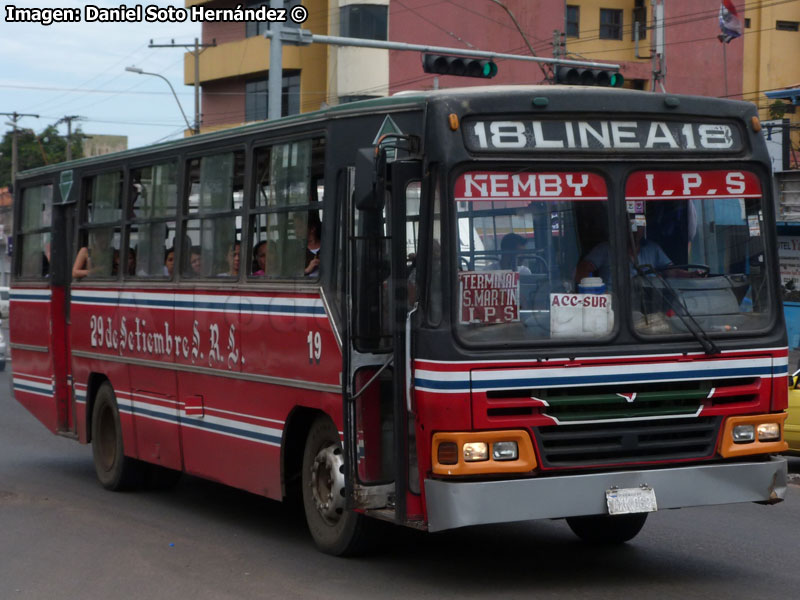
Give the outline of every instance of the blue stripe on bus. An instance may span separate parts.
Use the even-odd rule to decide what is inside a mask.
[[[205,422],[201,420],[190,420],[186,419],[181,423],[220,433],[228,433],[258,441],[268,442],[277,445],[281,445],[281,438],[277,436],[240,429],[230,426]]]
[[[177,308],[207,310],[225,309],[231,311],[239,311],[259,313],[286,313],[306,315],[317,315],[322,316],[326,314],[323,306],[310,306],[290,304],[279,304],[273,303],[258,305],[236,301],[200,302],[176,300],[171,302],[162,300],[141,299],[131,300],[119,300],[111,298],[98,298],[75,295],[72,302],[81,302],[95,304],[118,304],[122,307],[148,307],[168,309]]]
[[[772,367],[767,366],[741,369],[736,368],[673,372],[654,372],[634,374],[618,374],[575,376],[565,377],[513,378],[472,381],[472,388],[480,390],[487,389],[513,387],[561,386],[584,384],[642,382],[651,381],[684,379],[691,378],[695,379],[721,377],[738,377],[752,375],[773,375]],[[470,390],[470,381],[466,379],[457,381],[444,381],[420,378],[415,378],[415,385],[422,388],[448,390]]]
[[[45,294],[26,293],[22,292],[18,292],[14,293],[9,293],[9,300],[50,300],[51,296],[49,292]]]
[[[53,392],[53,388],[51,387],[48,389],[21,384],[15,382],[13,385],[13,389],[16,391],[23,391],[36,393],[41,394],[48,394],[52,396]]]
[[[255,312],[286,312],[300,314],[304,314],[325,315],[324,307],[320,306],[313,306],[283,305],[269,304],[271,305],[249,305],[244,307],[244,311]]]
[[[82,296],[78,294],[74,294],[70,297],[72,302],[83,302],[97,304],[117,304],[119,300],[118,298],[106,298],[91,296]]]
[[[262,441],[280,445],[282,439],[278,436],[255,432],[226,425],[211,423],[198,419],[196,420],[171,414],[167,414],[137,406],[134,408],[124,405],[119,405],[119,410],[124,413],[137,416],[147,416],[177,424],[186,425],[219,433],[231,434],[247,438],[258,441]]]

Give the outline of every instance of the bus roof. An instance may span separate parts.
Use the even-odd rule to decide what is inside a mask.
[[[729,109],[717,115],[741,113],[745,106],[753,107],[750,103],[740,101],[705,97],[660,94],[623,88],[553,85],[488,85],[434,90],[404,91],[391,96],[363,100],[324,108],[316,111],[285,117],[272,121],[262,121],[200,134],[179,139],[117,152],[39,167],[19,173],[18,180],[78,167],[135,157],[174,148],[183,148],[232,137],[270,131],[288,126],[317,122],[329,118],[336,118],[380,111],[406,110],[421,107],[431,102],[457,99],[467,102],[486,98],[491,95],[507,98],[523,96],[546,95],[551,98],[589,99],[601,97],[611,101],[622,97],[655,100],[659,98],[689,99],[696,110],[698,104],[710,112],[712,105],[718,112],[723,105]],[[620,110],[620,106],[612,101],[612,112]],[[603,109],[593,104],[595,111]],[[664,106],[663,99],[658,105]]]
[[[239,135],[244,135],[277,129],[294,124],[310,123],[328,118],[375,111],[384,109],[407,108],[424,105],[430,93],[421,92],[417,93],[363,100],[324,108],[316,111],[289,116],[272,121],[260,121],[186,137],[179,139],[91,157],[86,157],[27,170],[19,173],[18,179],[36,176],[66,169],[132,157],[173,148],[186,147]]]

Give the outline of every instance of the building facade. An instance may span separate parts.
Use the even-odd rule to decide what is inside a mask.
[[[739,98],[747,95],[753,85],[764,87],[751,76],[745,77],[744,44],[740,39],[725,45],[718,40],[719,0],[476,0],[450,0],[441,3],[428,0],[303,0],[309,19],[300,26],[312,33],[517,54],[549,58],[560,57],[618,64],[629,88]],[[427,89],[486,84],[486,80],[424,74],[420,52],[337,46],[317,43],[306,46],[283,45],[283,115],[312,111],[325,106],[412,89]],[[199,76],[202,93],[201,130],[206,131],[266,119],[270,40],[263,35],[271,26],[265,22],[206,21],[202,28],[202,44],[217,44],[200,52]],[[553,80],[552,67],[533,62],[499,60],[495,84],[542,83]],[[202,5],[211,9],[269,7],[269,0],[186,0],[186,6]],[[186,54],[185,84],[194,85],[194,54]]]
[[[267,119],[269,58],[271,42],[264,34],[271,27],[268,22],[209,22],[202,25],[202,44],[209,45],[199,54],[199,73],[202,107],[201,132]],[[369,97],[387,95],[389,90],[388,51],[379,49],[334,47],[323,44],[296,46],[283,44],[282,115],[313,111],[328,105]],[[387,40],[389,0],[373,0],[369,2],[354,2],[350,0],[302,0],[308,12],[308,19],[301,25],[287,21],[286,25],[300,27],[322,35],[342,35]],[[212,9],[269,7],[269,0],[186,0],[186,6],[203,5]],[[194,54],[185,55],[185,84],[194,85]],[[287,2],[288,7],[300,2]]]
[[[97,134],[84,134],[82,143],[83,157],[92,157],[126,150],[128,147],[128,140],[127,136]]]

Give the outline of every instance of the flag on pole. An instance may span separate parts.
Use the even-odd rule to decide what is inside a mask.
[[[722,0],[719,13],[719,22],[722,33],[720,40],[725,43],[729,43],[732,40],[742,35],[742,24],[732,0]]]

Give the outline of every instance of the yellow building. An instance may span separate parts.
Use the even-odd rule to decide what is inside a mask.
[[[267,83],[271,42],[263,33],[269,29],[269,22],[220,20],[205,17],[202,21],[202,43],[205,47],[199,54],[199,80],[202,90],[201,132],[209,131],[267,118]],[[366,48],[340,48],[322,44],[295,46],[284,43],[282,60],[283,70],[282,115],[313,111],[328,105],[369,96],[379,96],[388,94],[388,50]],[[304,0],[302,4],[307,9],[308,19],[300,25],[287,20],[286,26],[301,27],[319,35],[348,35],[387,40],[388,0],[372,0],[368,2],[355,2],[351,0]],[[270,8],[270,0],[185,0],[188,10],[219,11],[240,8],[257,10]],[[185,83],[193,86],[195,75],[195,55],[191,52],[185,55]],[[285,2],[287,8],[299,2]]]
[[[745,35],[724,45],[719,39],[719,0],[503,0],[514,13],[541,56],[559,56],[620,64],[628,88],[744,99],[758,103],[763,120],[769,118],[769,101],[763,91],[800,85],[800,65],[796,65],[800,4],[789,2],[748,5],[736,0]],[[320,34],[453,46],[466,45],[500,52],[520,43],[508,17],[492,0],[450,0],[446,3],[412,0],[392,3],[388,0],[302,0],[309,16],[302,28]],[[325,106],[420,86],[422,73],[418,58],[387,50],[314,44],[306,46],[283,45],[283,114],[312,111]],[[205,19],[202,26],[202,44],[217,44],[202,50],[199,61],[199,81],[202,88],[201,130],[206,131],[266,118],[270,40],[263,35],[268,23]],[[269,8],[270,0],[185,0],[186,7],[212,10]],[[194,84],[194,55],[190,51],[185,58],[185,84]],[[566,37],[553,36],[553,29],[567,31]],[[299,0],[286,1],[286,6],[294,6]]]
[[[565,4],[564,29],[567,33],[565,47],[568,58],[617,63],[621,65],[621,72],[626,80],[626,86],[638,89],[650,89],[652,85],[652,65],[651,48],[653,33],[648,29],[652,24],[650,5],[644,0],[568,0]]]
[[[792,147],[797,148],[800,144],[800,121],[794,103],[800,104],[800,64],[797,59],[800,48],[800,4],[790,2],[757,4],[746,8],[744,78],[745,99],[757,103],[762,120],[786,117],[793,126],[791,134]],[[796,168],[800,162],[797,157],[790,153],[790,162]],[[768,91],[773,98],[767,96]]]

